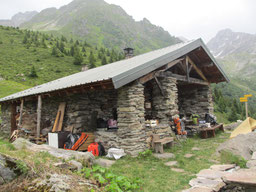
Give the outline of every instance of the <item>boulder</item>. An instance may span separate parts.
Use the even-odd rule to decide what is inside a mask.
[[[6,156],[2,154],[0,154],[0,185],[7,183],[13,180],[17,177],[22,174],[21,170],[18,169],[16,162],[17,160]]]
[[[234,164],[226,164],[222,165],[212,165],[210,168],[210,169],[220,171],[226,171],[232,169],[233,169],[237,166]]]
[[[230,173],[224,176],[223,179],[225,183],[234,183],[238,184],[242,186],[251,186],[256,187],[256,171],[252,169],[240,169],[240,170]]]
[[[95,164],[97,164],[103,167],[108,168],[112,166],[115,162],[114,160],[111,160],[99,158],[100,159],[96,159],[95,162]]]
[[[242,156],[244,159],[249,160],[250,160],[252,156],[252,152],[256,151],[256,132],[250,132],[252,133],[245,134],[241,134],[233,138],[228,140],[220,145],[217,150],[217,152],[226,151],[228,151],[236,155]]]
[[[166,166],[171,166],[169,167],[177,165],[179,163],[176,161],[170,161],[165,163]]]
[[[95,162],[95,158],[91,152],[81,152],[69,150],[67,150],[51,147],[53,146],[45,145],[46,144],[40,145],[34,144],[25,139],[21,138],[17,138],[13,143],[14,147],[18,149],[25,148],[31,151],[35,152],[39,152],[43,151],[47,152],[53,156],[67,160],[74,158],[82,162],[86,165],[88,166],[92,166]]]
[[[161,153],[163,154],[158,153],[154,153],[153,156],[159,159],[164,159],[175,158],[175,155],[172,153]]]

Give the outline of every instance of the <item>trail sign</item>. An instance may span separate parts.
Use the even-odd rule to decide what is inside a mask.
[[[252,94],[248,94],[243,96],[247,98],[248,97],[252,97]]]

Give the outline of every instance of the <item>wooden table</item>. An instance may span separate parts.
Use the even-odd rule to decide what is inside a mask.
[[[165,145],[165,144],[170,148],[172,146],[174,138],[173,140],[173,137],[168,137],[154,141],[154,145],[155,151],[156,153],[160,152],[158,153],[163,153],[163,145]]]
[[[213,127],[200,129],[200,134],[201,138],[206,139],[204,138],[215,137],[215,130],[218,129],[224,132],[224,129],[223,124],[218,124],[220,125],[217,125]]]

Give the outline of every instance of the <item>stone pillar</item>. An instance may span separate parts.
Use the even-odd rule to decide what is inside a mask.
[[[160,78],[158,79],[163,90],[163,96],[159,88],[156,83],[157,82],[154,82],[153,93],[153,117],[159,120],[159,126],[156,128],[155,133],[160,135],[162,137],[166,137],[170,135],[171,131],[171,129],[169,125],[170,118],[175,115],[178,114],[178,103],[177,82],[175,78],[170,77],[166,77],[164,78]]]
[[[136,155],[140,152],[145,150],[147,148],[146,143],[145,122],[144,115],[145,111],[144,106],[144,87],[141,83],[134,82],[130,84],[123,87],[118,90],[118,100],[117,104],[118,122],[118,134],[117,132],[119,143],[119,147],[125,150],[125,152],[132,155]]]
[[[201,108],[200,113],[200,115],[203,119],[205,113],[209,113],[213,114],[214,110],[213,103],[212,92],[210,86],[202,86],[202,87],[198,89],[199,103],[200,101],[199,108]]]

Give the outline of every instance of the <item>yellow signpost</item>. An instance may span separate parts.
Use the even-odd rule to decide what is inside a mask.
[[[240,98],[240,102],[244,102],[245,103],[246,117],[247,119],[248,117],[248,98],[253,96],[251,95],[253,94],[246,94],[248,95],[243,95],[245,96]]]

